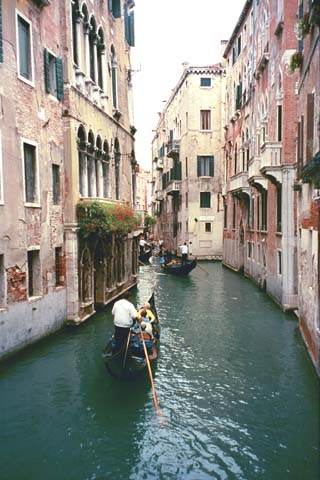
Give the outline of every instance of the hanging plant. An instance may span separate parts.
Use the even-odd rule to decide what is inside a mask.
[[[82,238],[87,238],[92,235],[97,235],[101,237],[105,237],[113,233],[120,235],[125,235],[137,228],[140,225],[141,221],[140,217],[135,213],[129,204],[111,204],[95,201],[82,201],[77,204],[77,215],[79,226],[79,233]]]
[[[300,52],[296,52],[291,56],[290,63],[290,71],[293,73],[297,68],[301,68],[303,61],[303,54]]]
[[[319,27],[320,29],[320,5],[314,5],[310,11],[309,22],[311,25],[315,25]]]
[[[310,23],[309,22],[309,15],[307,12],[297,23],[295,29],[296,36],[298,40],[301,40],[309,34],[311,27]]]

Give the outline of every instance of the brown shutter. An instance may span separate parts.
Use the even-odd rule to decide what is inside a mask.
[[[313,155],[314,132],[314,94],[308,94],[307,97],[307,130],[306,135],[307,133],[306,150],[306,162],[308,162],[312,159]]]

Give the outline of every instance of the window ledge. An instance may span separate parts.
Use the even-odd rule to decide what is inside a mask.
[[[123,282],[117,282],[117,287],[123,287],[121,286],[125,285],[125,281],[121,281]]]
[[[214,131],[212,130],[204,130],[200,129],[199,131],[202,133],[211,133]]]
[[[85,302],[81,302],[80,304],[80,308],[85,308],[92,305],[93,304],[93,300],[92,300]]]
[[[280,232],[276,232],[276,234],[277,236],[282,237],[282,234],[284,233]]]
[[[30,208],[41,208],[41,205],[37,203],[33,203],[25,202],[24,206]]]
[[[33,88],[35,87],[34,80],[29,80],[22,76],[23,75],[18,74],[18,79],[22,81],[24,83],[28,85]]]
[[[109,295],[111,293],[115,291],[116,291],[116,287],[111,287],[113,288],[107,288],[106,291]]]
[[[58,285],[54,287],[54,290],[56,291],[60,291],[66,288],[65,287],[64,285],[63,285]]]
[[[33,303],[38,301],[42,299],[43,297],[43,295],[35,295],[30,297],[29,296],[28,301],[29,303]]]

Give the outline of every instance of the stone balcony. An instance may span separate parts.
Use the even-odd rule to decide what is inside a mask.
[[[250,190],[250,186],[248,183],[248,172],[244,171],[238,173],[230,178],[230,186],[229,188],[230,192],[235,193],[245,193],[249,194]]]
[[[167,144],[167,157],[173,158],[177,158],[179,156],[180,152],[180,140],[170,140]]]
[[[254,156],[250,161],[248,167],[248,183],[252,186],[258,189],[262,188],[267,189],[267,179],[262,176],[260,172],[261,158],[257,156]]]
[[[158,158],[157,160],[156,169],[158,170],[162,170],[164,167],[164,159],[162,158]]]
[[[160,201],[164,200],[164,194],[162,190],[159,190],[155,192],[155,197],[156,201]]]
[[[274,183],[282,183],[282,174],[281,170],[282,160],[282,142],[265,142],[261,147],[261,154],[260,173],[265,177]]]
[[[166,194],[168,195],[172,195],[179,194],[181,189],[181,181],[174,180],[169,182],[166,188]]]

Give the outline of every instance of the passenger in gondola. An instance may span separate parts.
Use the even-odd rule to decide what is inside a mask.
[[[114,317],[114,323],[115,329],[114,336],[115,342],[114,351],[119,351],[126,342],[130,333],[130,329],[134,321],[138,317],[138,313],[133,304],[128,300],[131,296],[130,292],[128,291],[122,294],[120,300],[116,301],[113,306],[112,313]]]
[[[146,310],[145,309],[140,312],[140,324],[141,330],[149,335],[150,339],[153,339],[153,331],[151,322],[149,318]]]
[[[137,316],[138,320],[143,320],[141,319],[145,316],[149,322],[154,322],[155,318],[155,317],[151,309],[151,307],[150,303],[146,302],[143,306],[143,307],[139,309]]]

